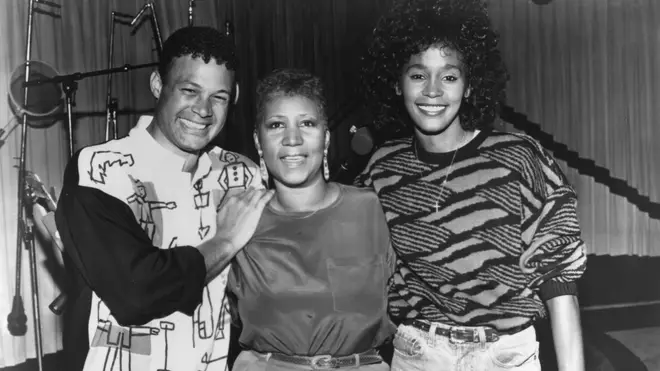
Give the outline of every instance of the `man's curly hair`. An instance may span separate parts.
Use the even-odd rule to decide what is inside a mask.
[[[266,104],[271,100],[283,96],[291,97],[296,96],[304,97],[315,103],[323,121],[327,121],[325,91],[324,86],[320,78],[306,70],[300,69],[287,68],[274,70],[260,80],[257,85],[256,92],[256,101],[257,123],[262,122]]]
[[[234,44],[232,40],[217,29],[211,27],[197,26],[180,28],[170,35],[164,43],[159,62],[158,71],[163,81],[167,80],[169,71],[174,60],[179,57],[186,56],[190,56],[193,58],[201,58],[205,63],[209,63],[211,59],[214,59],[218,65],[225,65],[227,69],[236,72],[238,67],[238,61]]]
[[[471,92],[468,98],[464,98],[459,111],[461,125],[466,130],[472,130],[490,125],[494,120],[505,97],[505,88],[508,75],[497,46],[498,36],[491,26],[485,3],[480,0],[396,0],[389,13],[382,17],[374,30],[371,44],[362,60],[361,75],[366,102],[372,109],[374,120],[372,124],[376,130],[391,130],[408,133],[414,127],[400,97],[395,94],[395,87],[399,82],[403,67],[412,56],[435,46],[447,47],[458,52]]]

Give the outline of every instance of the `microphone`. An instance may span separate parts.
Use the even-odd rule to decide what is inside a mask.
[[[353,135],[351,139],[351,147],[353,151],[357,154],[362,156],[369,154],[373,150],[374,146],[374,140],[372,135],[370,131],[367,127],[362,127],[358,128],[354,125],[350,127],[349,132]]]
[[[26,334],[27,330],[27,318],[24,307],[22,299],[18,294],[13,297],[12,309],[10,313],[7,318],[8,324],[8,329],[12,336],[22,336]]]
[[[56,315],[60,315],[65,312],[64,311],[68,300],[68,295],[65,293],[60,293],[56,299],[48,306],[52,313]]]

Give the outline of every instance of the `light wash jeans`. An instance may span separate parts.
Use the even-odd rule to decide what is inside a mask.
[[[541,367],[538,355],[539,346],[536,337],[535,328],[531,326],[515,334],[509,335],[501,335],[498,341],[494,342],[452,343],[448,337],[435,334],[435,326],[449,328],[449,326],[440,324],[433,324],[428,332],[406,325],[399,326],[393,343],[394,347],[394,353],[391,366],[391,371],[412,371],[416,370],[449,371],[492,371],[501,370],[524,371],[540,371]]]
[[[233,366],[232,371],[275,371],[304,370],[326,370],[284,362],[270,358],[269,354],[264,354],[248,350],[244,350],[238,356]],[[387,363],[383,362],[378,364],[364,365],[334,369],[332,370],[347,371],[389,371],[390,369]]]

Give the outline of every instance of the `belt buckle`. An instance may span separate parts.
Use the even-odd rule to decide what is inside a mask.
[[[462,344],[470,342],[474,342],[474,330],[471,330],[453,327],[449,329],[450,333],[449,339],[451,343],[458,344]],[[471,340],[467,340],[466,341],[465,336],[469,332],[472,338]],[[462,337],[458,337],[462,335],[464,335]]]
[[[316,356],[312,357],[311,362],[311,366],[316,369],[329,368],[336,368],[337,361],[331,356],[329,355],[319,355],[321,356]]]

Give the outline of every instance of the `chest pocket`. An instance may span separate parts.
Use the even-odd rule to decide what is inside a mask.
[[[329,258],[326,262],[329,282],[333,300],[334,310],[338,312],[372,315],[382,312],[386,307],[386,294],[385,259],[383,255],[365,258]]]

